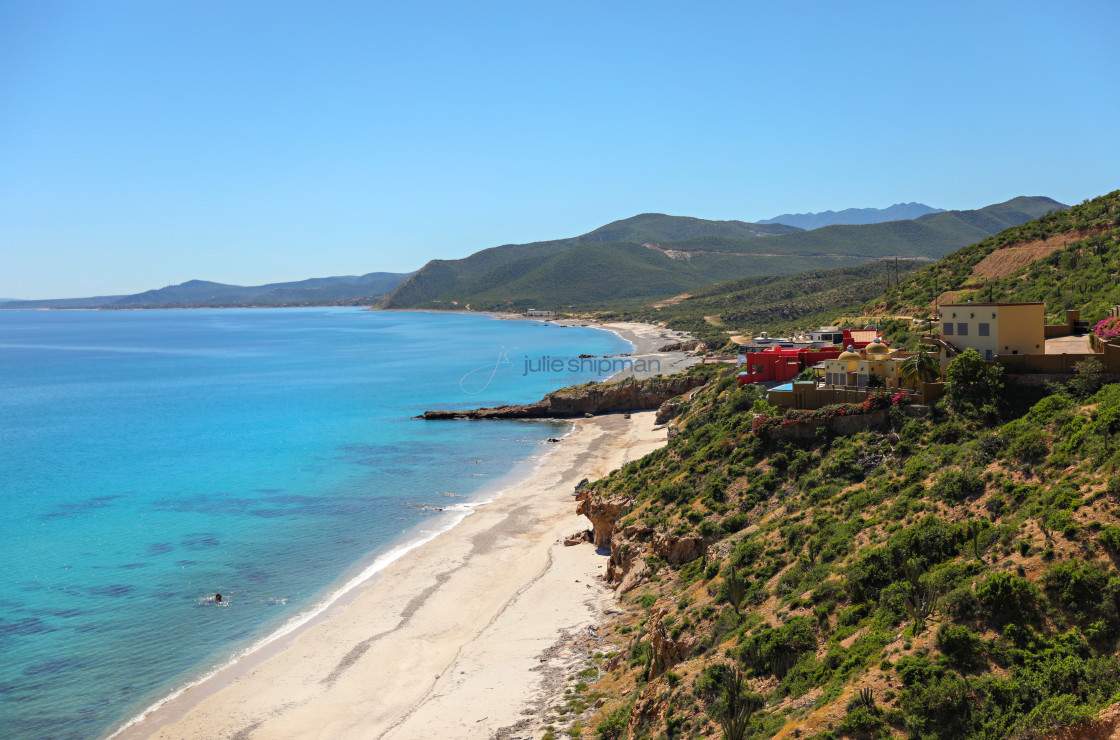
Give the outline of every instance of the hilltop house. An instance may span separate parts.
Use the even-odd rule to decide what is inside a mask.
[[[746,370],[738,374],[738,386],[749,383],[790,381],[806,368],[840,355],[839,347],[791,347],[773,346],[762,351],[750,352],[744,356]]]
[[[941,363],[944,371],[953,357],[966,349],[976,349],[985,360],[1001,363],[1009,373],[1032,375],[1071,374],[1080,362],[1091,357],[1099,361],[1107,373],[1120,373],[1120,345],[1085,336],[1080,339],[1070,335],[1086,335],[1089,324],[1080,320],[1080,310],[1067,310],[1065,323],[1049,325],[1044,323],[1045,308],[1043,303],[958,303],[941,305],[940,310],[940,335],[926,335],[923,339],[941,348]]]
[[[1070,376],[1085,359],[1098,359],[1106,373],[1120,374],[1120,340],[1086,336],[1088,324],[1080,320],[1080,311],[1067,309],[1065,323],[1045,325],[1045,306],[1041,303],[955,303],[941,305],[938,316],[940,333],[923,335],[923,342],[940,347],[941,368],[944,373],[953,357],[968,349],[974,349],[988,362],[997,362],[1021,382],[1037,382],[1049,376]],[[903,382],[900,364],[913,353],[892,350],[879,340],[868,342],[862,349],[854,342],[864,339],[863,332],[845,332],[845,340],[851,340],[847,350],[834,359],[825,360],[823,384],[814,381],[794,382],[791,390],[771,390],[768,400],[781,408],[815,409],[831,403],[860,402],[875,390],[867,385],[872,374],[879,377],[888,391],[907,393],[914,402],[927,403],[942,395],[943,383]],[[1118,306],[1109,315],[1120,315]]]
[[[956,353],[969,348],[976,349],[985,361],[994,361],[999,355],[1045,354],[1046,331],[1044,327],[1045,305],[1041,303],[959,303],[941,305],[940,310],[940,334],[943,365],[948,365],[949,345],[956,348]]]
[[[810,339],[816,342],[822,342],[834,344],[843,344],[844,334],[837,326],[821,326],[818,330],[810,332]]]
[[[903,383],[900,366],[903,359],[913,353],[902,353],[887,346],[879,337],[865,346],[862,355],[851,346],[836,358],[825,361],[825,387],[866,389],[872,375],[883,380],[883,387],[889,390],[901,390]]]

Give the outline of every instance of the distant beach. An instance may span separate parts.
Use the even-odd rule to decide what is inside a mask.
[[[614,595],[599,581],[608,557],[587,543],[565,548],[562,538],[588,527],[588,522],[575,514],[574,488],[583,477],[594,479],[665,444],[665,431],[654,427],[653,412],[580,419],[528,479],[516,483],[493,502],[481,505],[456,527],[404,555],[304,627],[177,697],[117,737],[124,739],[221,737],[252,738],[484,738],[503,728],[526,727],[525,710],[545,701],[556,688],[548,672],[563,670],[563,657],[549,658],[549,648],[596,622]]]

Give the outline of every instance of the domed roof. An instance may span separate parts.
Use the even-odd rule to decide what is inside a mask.
[[[876,337],[874,341],[865,346],[865,352],[869,355],[875,354],[876,355],[884,355],[890,353],[890,348],[881,342],[881,337]]]
[[[850,344],[845,351],[839,355],[837,359],[842,360],[859,360],[863,359],[859,354],[854,351],[854,347]]]

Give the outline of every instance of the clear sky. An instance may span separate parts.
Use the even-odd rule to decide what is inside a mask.
[[[0,0],[0,297],[39,298],[131,293],[195,278],[247,284],[376,271],[411,271],[432,258],[456,258],[488,246],[572,236],[643,211],[750,221],[780,214],[919,201],[941,208],[976,208],[1026,193],[1075,203],[1120,187],[1120,43],[1120,4],[1113,2],[650,2],[333,2]]]

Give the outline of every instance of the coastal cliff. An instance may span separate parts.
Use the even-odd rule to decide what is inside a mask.
[[[617,412],[625,412],[657,409],[666,401],[707,383],[707,378],[700,375],[685,374],[665,378],[658,377],[641,380],[628,379],[611,383],[593,383],[561,389],[548,394],[538,402],[522,405],[508,405],[496,407],[454,411],[426,411],[420,418],[427,420],[470,419],[515,419],[566,418]]]

